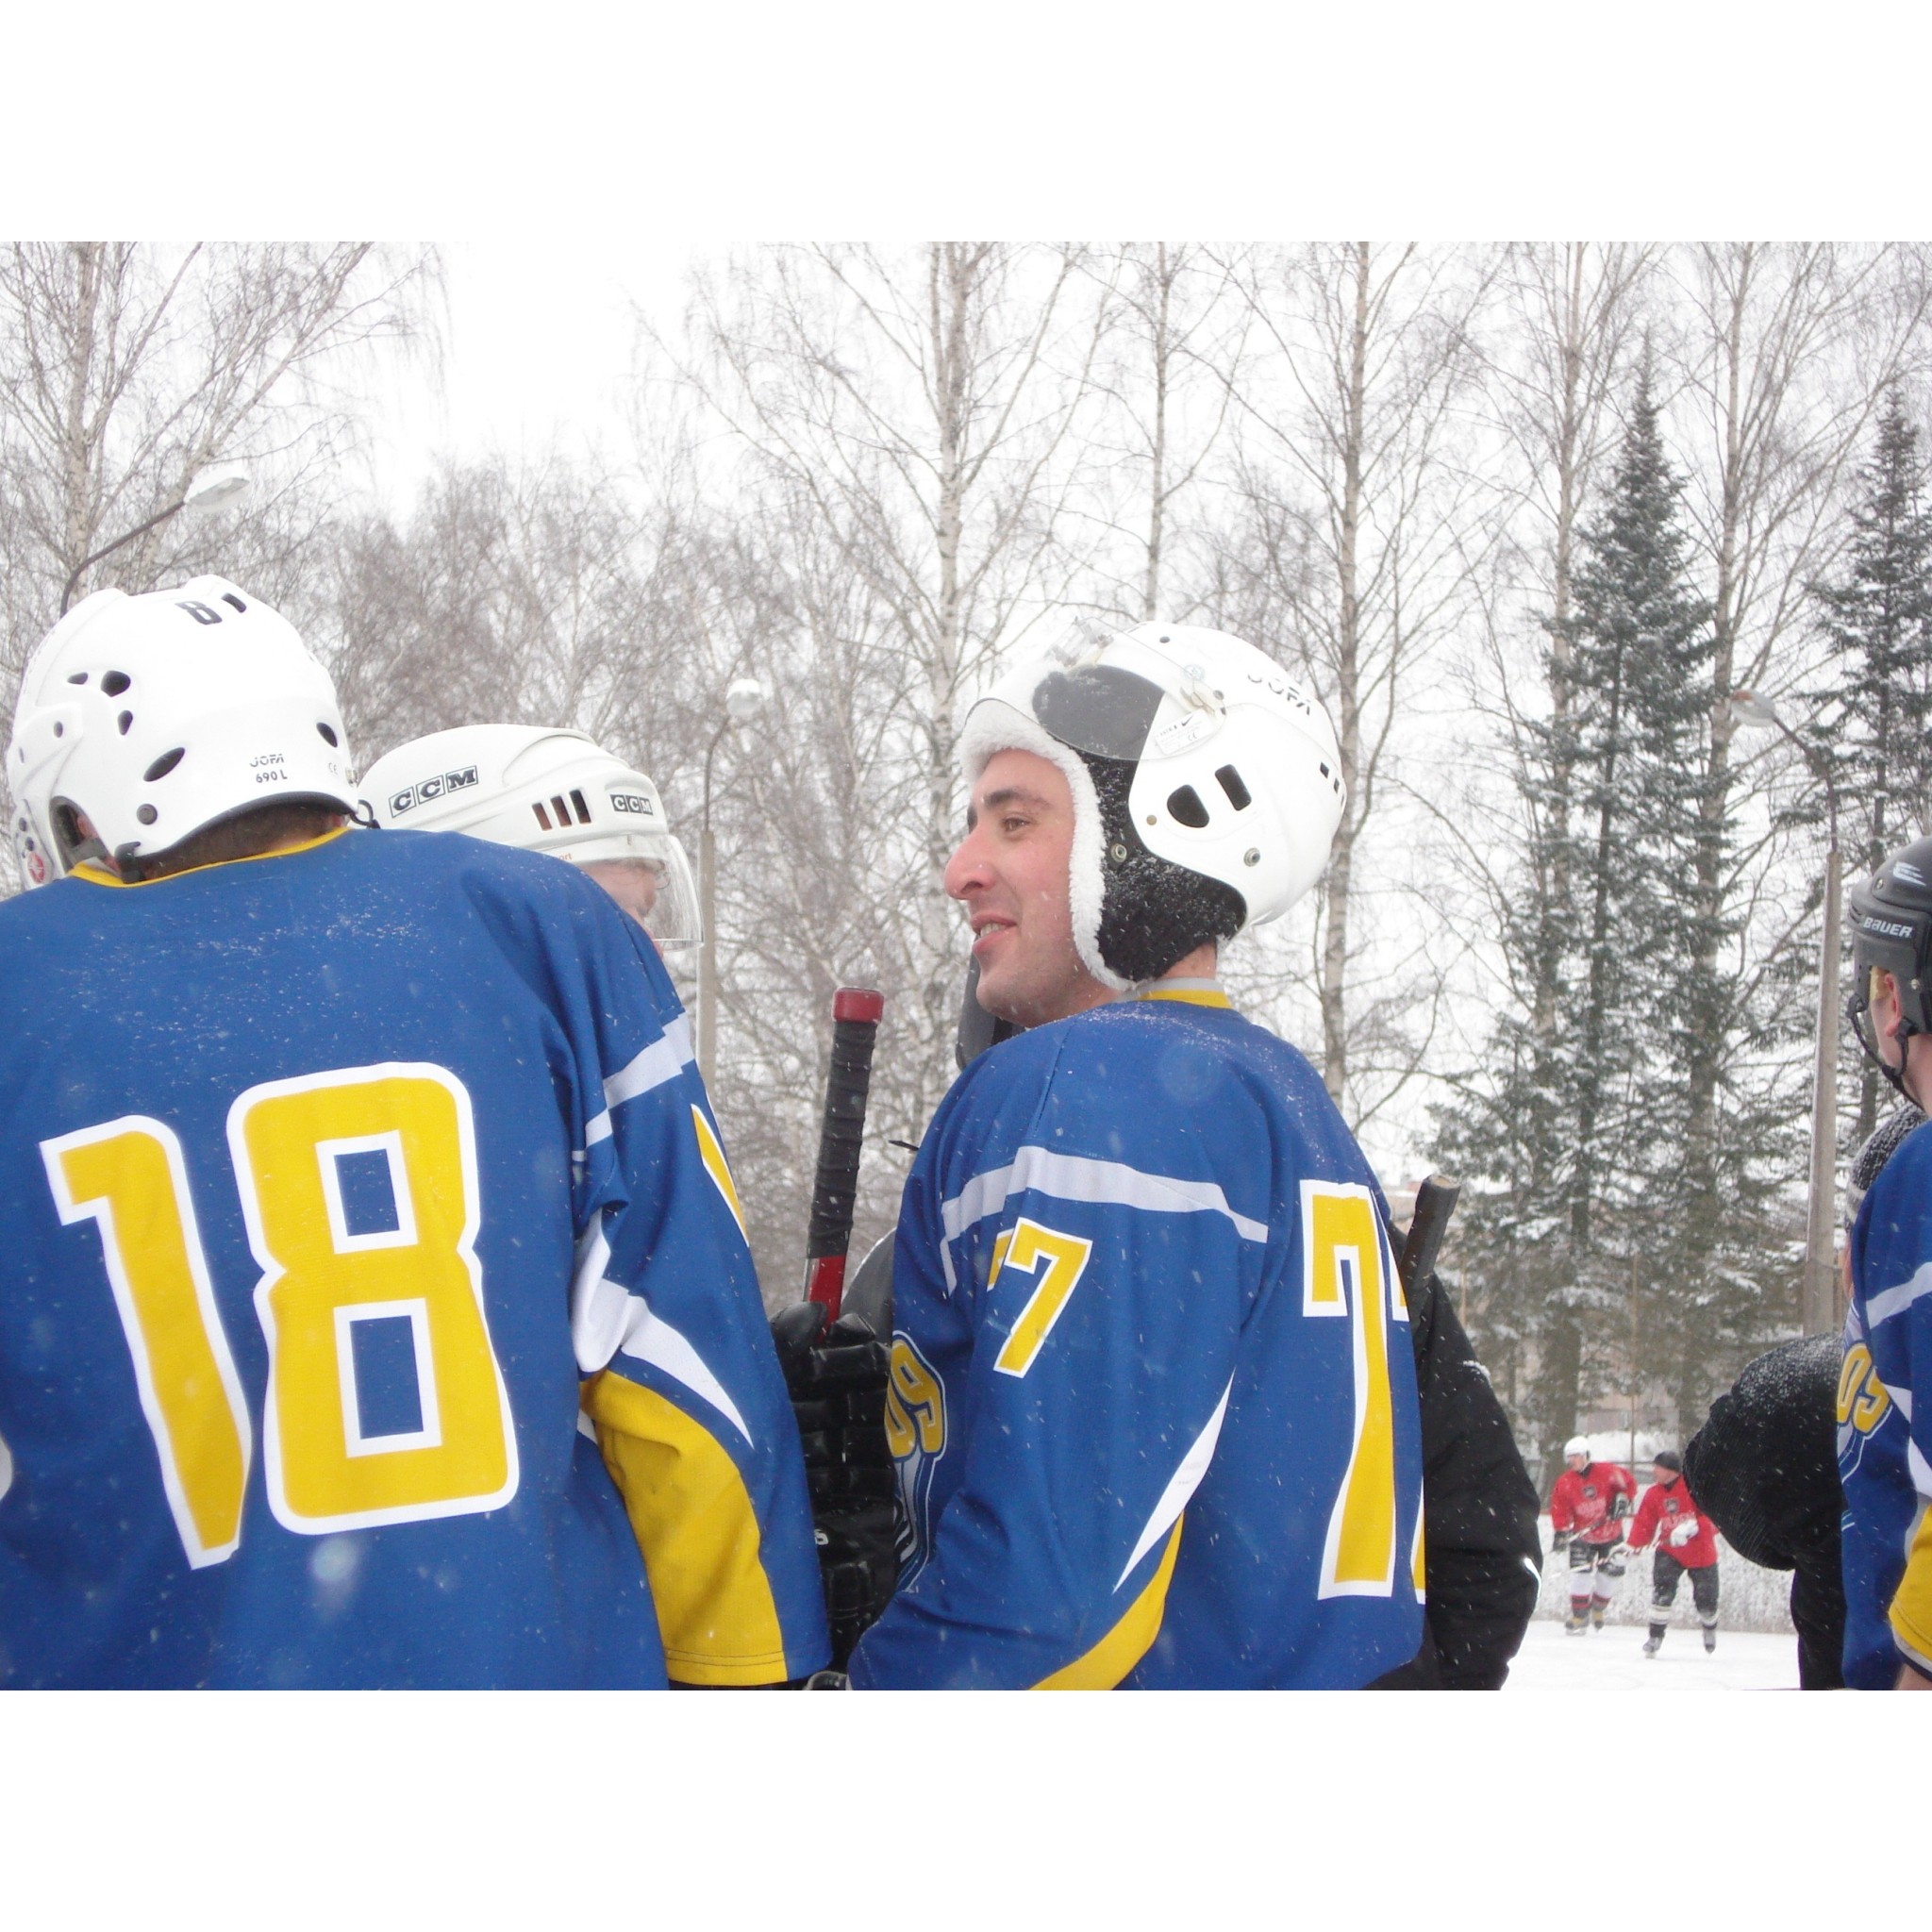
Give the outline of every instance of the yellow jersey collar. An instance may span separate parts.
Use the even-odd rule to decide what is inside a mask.
[[[1226,1009],[1232,1009],[1232,1004],[1216,978],[1175,977],[1157,980],[1127,996],[1134,1001],[1176,1003]]]
[[[220,866],[282,858],[315,848],[345,834],[351,828],[344,824],[311,839],[267,853],[254,854],[233,859],[216,861],[152,880],[130,880],[122,878],[103,869],[94,860],[84,860],[73,868],[68,876],[94,885],[124,889],[163,885],[174,879],[190,876],[201,871],[215,869]]]

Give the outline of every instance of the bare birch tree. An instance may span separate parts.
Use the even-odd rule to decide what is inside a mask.
[[[1337,728],[1350,798],[1320,892],[1312,976],[1322,1029],[1320,1065],[1326,1086],[1358,1129],[1411,1079],[1441,993],[1441,963],[1396,908],[1389,923],[1401,953],[1366,987],[1366,916],[1392,882],[1364,870],[1364,839],[1391,782],[1407,708],[1419,698],[1421,668],[1455,626],[1483,522],[1468,476],[1458,469],[1459,417],[1475,366],[1472,332],[1495,266],[1491,253],[1355,243],[1250,253],[1238,265],[1262,362],[1237,393],[1241,418],[1240,490],[1249,524],[1243,603],[1249,634],[1297,642]],[[1422,1014],[1422,1036],[1406,1015]]]
[[[728,1061],[754,1047],[766,1058],[754,1078],[791,1093],[802,1144],[824,1047],[822,993],[864,970],[891,995],[874,1085],[874,1146],[917,1137],[949,1080],[964,960],[963,931],[938,881],[959,828],[956,734],[959,705],[1047,608],[1063,601],[1075,570],[1068,525],[1105,308],[1071,250],[948,242],[899,253],[857,247],[777,248],[741,257],[698,287],[684,354],[661,345],[688,389],[729,433],[736,460],[720,462],[732,501],[760,524],[757,548],[789,581],[788,624],[759,646],[774,704],[757,728],[759,756],[724,811],[726,824],[752,805],[732,862],[772,893],[721,920]],[[896,1192],[896,1176],[869,1162],[869,1187]]]
[[[1108,540],[1101,555],[1119,559],[1112,588],[1096,600],[1107,613],[1145,619],[1182,614],[1172,600],[1195,589],[1174,567],[1174,548],[1187,533],[1180,511],[1217,455],[1238,390],[1250,315],[1225,261],[1198,244],[1158,242],[1128,244],[1088,263],[1110,306],[1110,322],[1094,382],[1109,406],[1089,441],[1100,461],[1093,481],[1105,495],[1095,510]]]

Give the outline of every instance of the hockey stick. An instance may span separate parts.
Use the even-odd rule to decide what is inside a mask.
[[[1459,1195],[1459,1182],[1441,1175],[1431,1175],[1421,1182],[1397,1271],[1406,1295],[1412,1295],[1434,1269],[1446,1228]]]
[[[873,989],[841,988],[834,996],[832,1047],[808,1224],[805,1297],[825,1307],[827,1324],[838,1319],[842,1299],[874,1049],[884,996]]]

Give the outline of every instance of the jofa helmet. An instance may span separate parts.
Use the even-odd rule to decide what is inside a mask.
[[[1067,775],[1075,813],[1069,891],[1074,938],[1083,964],[1102,982],[1119,991],[1157,977],[1195,947],[1281,916],[1310,889],[1325,865],[1346,797],[1336,737],[1326,714],[1304,687],[1255,646],[1215,629],[1148,623],[1013,672],[971,708],[962,728],[961,754],[969,785],[1000,750],[1020,749],[1044,757]]]
[[[1902,1094],[1904,1050],[1911,1035],[1932,1032],[1932,1011],[1926,1001],[1932,979],[1932,839],[1920,839],[1889,856],[1871,878],[1852,885],[1847,895],[1852,928],[1854,980],[1845,1012],[1862,1050]],[[1890,973],[1896,981],[1903,1014],[1897,1036],[1901,1048],[1901,1067],[1894,1069],[1884,1062],[1870,1015],[1870,979],[1874,967]]]
[[[203,575],[171,590],[131,596],[116,588],[96,591],[65,615],[37,649],[23,679],[6,766],[14,802],[13,831],[23,874],[28,886],[42,885],[89,857],[150,859],[211,825],[263,804],[306,803],[347,812],[355,806],[345,733],[331,681],[285,618],[224,578]]]
[[[661,801],[653,781],[580,732],[552,727],[495,724],[459,727],[424,736],[389,753],[364,773],[359,790],[380,826],[465,833],[483,840],[545,853],[577,865],[625,859],[649,866],[657,879],[656,902],[642,923],[663,950],[695,944],[700,936],[697,897],[684,851],[668,828]]]

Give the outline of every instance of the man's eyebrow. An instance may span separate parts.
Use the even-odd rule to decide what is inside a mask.
[[[981,810],[995,811],[1008,805],[1016,805],[1041,811],[1048,809],[1049,802],[1045,796],[1020,786],[1008,786],[999,789],[976,803],[969,802],[966,816],[966,825],[969,832],[976,828]]]
[[[1043,795],[1020,786],[1007,786],[986,795],[980,802],[980,807],[987,810],[994,810],[1009,804],[1018,804],[1042,809],[1048,802]]]

